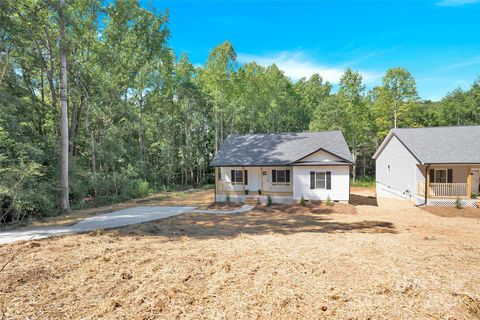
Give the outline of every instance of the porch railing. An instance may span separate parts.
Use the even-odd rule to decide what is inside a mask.
[[[430,183],[429,185],[428,196],[431,198],[455,198],[457,197],[466,198],[469,196],[468,183]],[[425,182],[417,181],[417,194],[423,196],[425,195]]]

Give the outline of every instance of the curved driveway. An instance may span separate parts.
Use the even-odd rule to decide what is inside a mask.
[[[119,227],[156,220],[181,214],[195,209],[195,207],[177,207],[155,206],[144,206],[125,209],[104,214],[93,216],[86,219],[73,225],[69,226],[49,227],[33,228],[29,230],[0,232],[0,244],[4,244],[24,240],[28,240],[44,238],[57,235],[85,232],[95,230],[99,228],[106,229]]]

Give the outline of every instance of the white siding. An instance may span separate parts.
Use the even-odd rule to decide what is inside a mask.
[[[349,166],[295,166],[293,169],[293,198],[298,201],[303,196],[305,200],[327,200],[328,196],[330,196],[331,200],[338,201],[349,201]],[[310,189],[310,171],[331,171],[331,190],[315,189]]]
[[[387,144],[376,160],[376,191],[378,196],[411,199],[415,198],[416,188],[417,160],[401,142],[394,135]]]

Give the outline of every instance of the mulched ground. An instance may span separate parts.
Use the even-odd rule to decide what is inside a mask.
[[[435,215],[443,217],[460,217],[469,218],[480,219],[480,208],[465,207],[467,208],[458,209],[454,207],[440,206],[428,206],[423,208],[426,211]]]
[[[359,205],[335,204],[332,208],[322,204],[260,206],[248,213],[228,215],[196,214],[189,213],[149,223],[108,231],[98,230],[94,232],[0,246],[0,286],[0,319],[311,319],[480,319],[480,235],[480,220],[457,217],[444,218],[431,214],[404,201],[382,200],[376,205],[366,205],[369,195],[358,195]]]

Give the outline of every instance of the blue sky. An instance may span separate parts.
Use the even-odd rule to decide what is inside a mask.
[[[275,62],[293,80],[316,73],[332,83],[337,83],[344,69],[350,67],[361,72],[369,88],[381,83],[381,78],[388,68],[398,66],[406,67],[416,78],[420,96],[425,99],[438,100],[448,92],[458,87],[468,89],[473,81],[480,75],[480,0],[426,0],[422,1],[295,1],[208,1],[142,1],[143,6],[160,10],[169,9],[171,37],[169,43],[177,53],[186,52],[194,64],[203,64],[212,48],[228,39],[234,46],[240,62],[256,61],[264,66]]]

